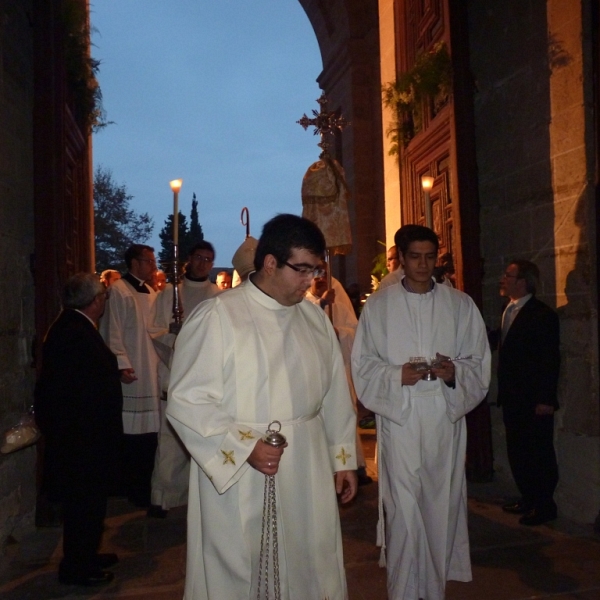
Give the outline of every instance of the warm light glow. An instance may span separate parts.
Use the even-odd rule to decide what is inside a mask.
[[[180,191],[182,184],[182,179],[177,179],[170,181],[170,186],[173,192],[177,193]]]
[[[434,177],[426,175],[423,175],[421,178],[422,187],[423,191],[429,191],[432,189],[434,182]]]

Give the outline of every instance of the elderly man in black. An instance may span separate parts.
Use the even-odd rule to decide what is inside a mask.
[[[107,291],[94,274],[79,273],[68,280],[63,291],[63,310],[50,328],[44,341],[42,370],[35,389],[35,417],[45,437],[45,455],[43,485],[50,499],[62,502],[64,524],[63,557],[59,569],[59,581],[64,584],[99,585],[110,582],[114,574],[103,569],[119,561],[115,554],[98,554],[108,495],[117,491],[123,431],[122,418],[122,396],[119,371],[116,358],[106,345],[97,330],[97,322],[104,311]]]

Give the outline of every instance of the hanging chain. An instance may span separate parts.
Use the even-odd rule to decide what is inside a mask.
[[[276,487],[274,475],[265,475],[262,523],[261,542],[259,561],[259,566],[257,600],[261,600],[262,580],[264,574],[264,600],[269,600],[269,560],[272,549],[273,594],[273,600],[281,600],[278,545]],[[277,431],[272,430],[271,426],[277,423],[281,429],[279,421],[275,421],[270,424],[266,434],[262,439],[266,443],[274,447],[279,447],[286,443],[285,437]]]

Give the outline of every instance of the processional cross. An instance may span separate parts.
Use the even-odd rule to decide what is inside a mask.
[[[334,134],[336,130],[342,131],[345,127],[350,125],[350,122],[345,119],[341,114],[341,107],[334,111],[327,111],[328,100],[324,92],[317,101],[320,106],[320,111],[312,110],[313,118],[309,118],[305,113],[297,122],[306,130],[311,126],[315,127],[314,135],[320,134],[321,140],[318,146],[323,150],[319,158],[329,157],[328,149],[332,145],[326,141],[326,136]]]

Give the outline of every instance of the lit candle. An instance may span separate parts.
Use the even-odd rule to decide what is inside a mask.
[[[425,220],[427,228],[433,229],[432,214],[432,209],[430,196],[430,192],[433,186],[434,182],[434,177],[426,175],[423,175],[421,178],[422,187],[424,192],[424,204]]]
[[[173,224],[173,242],[176,247],[178,244],[178,195],[181,188],[182,183],[182,179],[177,179],[170,182],[170,186],[173,191],[174,195],[174,201]]]

